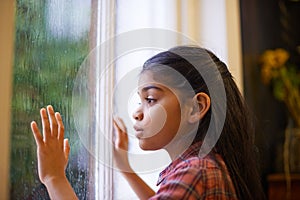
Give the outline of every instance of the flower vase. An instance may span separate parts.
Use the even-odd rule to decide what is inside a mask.
[[[286,199],[289,200],[291,197],[291,174],[293,174],[300,173],[300,128],[298,127],[293,127],[294,123],[290,119],[288,125],[288,126],[285,131],[285,138],[283,150],[283,161],[284,171],[286,183]]]
[[[294,127],[292,123],[290,121],[285,131],[285,137],[283,153],[284,169],[285,173],[300,173],[300,127]]]
[[[290,173],[300,173],[300,128],[298,127],[294,128],[290,128],[287,130],[285,131],[289,131],[289,138],[287,138],[289,141],[289,147],[288,151],[289,157],[288,161]]]

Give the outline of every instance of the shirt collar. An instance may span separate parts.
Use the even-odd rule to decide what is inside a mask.
[[[179,163],[184,162],[189,158],[194,156],[198,156],[201,146],[202,142],[198,142],[192,145],[185,151],[180,155],[179,154],[178,158],[173,161],[161,172],[160,171],[159,177],[157,183],[157,187],[168,175]]]

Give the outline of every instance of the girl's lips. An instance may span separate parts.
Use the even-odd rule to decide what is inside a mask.
[[[135,125],[134,128],[136,132],[136,134],[135,134],[137,138],[141,138],[143,133],[143,129]]]
[[[136,125],[135,124],[133,128],[137,131],[143,131],[143,129]]]

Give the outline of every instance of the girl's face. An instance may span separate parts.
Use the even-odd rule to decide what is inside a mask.
[[[166,86],[154,80],[151,72],[147,71],[141,74],[139,82],[138,93],[140,97],[141,103],[137,110],[133,113],[133,117],[136,121],[134,128],[136,131],[136,136],[139,140],[139,146],[144,150],[156,150],[164,148],[174,138],[177,133],[182,132],[182,127],[187,127],[187,123],[184,116],[187,116],[187,112],[182,107],[178,99],[178,95],[177,91]]]

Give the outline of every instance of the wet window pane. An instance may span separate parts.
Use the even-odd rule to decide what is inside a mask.
[[[67,175],[79,199],[87,199],[93,192],[92,184],[90,184],[89,177],[91,167],[88,153],[79,140],[75,129],[71,111],[73,82],[80,66],[89,51],[89,35],[91,11],[91,3],[87,0],[50,0],[46,1],[16,0],[16,22],[14,72],[13,87],[12,110],[11,147],[10,190],[10,195],[11,199],[47,199],[49,198],[45,188],[39,181],[37,171],[36,146],[30,128],[30,122],[35,119],[41,124],[39,120],[39,109],[49,104],[53,105],[54,109],[62,113],[66,131],[66,136],[69,140],[71,145],[71,150],[69,163],[67,169]]]

